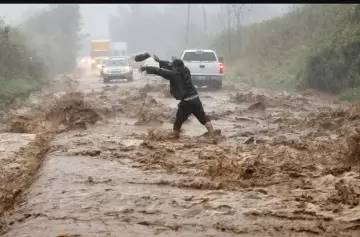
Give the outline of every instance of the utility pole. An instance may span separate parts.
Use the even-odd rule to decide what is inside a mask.
[[[231,48],[232,44],[232,36],[231,32],[232,28],[231,22],[232,24],[232,13],[231,9],[232,10],[230,5],[226,5],[227,22],[227,31],[228,41],[228,45],[229,55],[231,55],[232,47]]]
[[[204,28],[204,33],[206,37],[207,35],[207,26],[206,11],[204,5],[202,6],[203,10],[203,14]]]
[[[186,45],[188,45],[189,39],[189,30],[190,14],[190,4],[188,4],[187,15],[187,20],[186,31],[185,42],[186,40]]]

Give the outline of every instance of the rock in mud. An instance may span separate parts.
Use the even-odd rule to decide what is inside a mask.
[[[336,194],[335,194],[329,198],[330,201],[334,203],[340,203],[354,207],[358,205],[360,201],[360,189],[356,184],[356,186],[352,184],[347,184],[345,180],[343,179],[342,179],[336,183],[335,186]]]
[[[254,110],[252,111],[257,110],[265,110],[266,108],[263,102],[258,102],[254,104],[253,104],[248,107],[249,110]]]
[[[255,142],[255,138],[253,137],[248,138],[245,142],[244,140],[244,144],[251,144]]]
[[[250,131],[246,131],[242,132],[238,135],[241,136],[245,137],[249,137],[253,135],[254,135],[254,133]]]

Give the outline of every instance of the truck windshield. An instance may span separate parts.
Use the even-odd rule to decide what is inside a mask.
[[[109,60],[106,65],[109,67],[120,66],[129,66],[129,62],[126,60]]]
[[[212,62],[217,61],[216,57],[214,52],[186,52],[183,57],[183,60],[186,61],[190,62],[193,61],[201,61]]]

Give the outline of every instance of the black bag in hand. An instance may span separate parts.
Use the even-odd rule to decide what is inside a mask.
[[[139,54],[134,57],[136,58],[134,58],[136,62],[140,62],[145,60],[151,57],[149,53],[148,52],[144,52],[144,53]]]

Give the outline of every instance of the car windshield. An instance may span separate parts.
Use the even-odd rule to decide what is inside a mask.
[[[215,53],[213,52],[208,52],[200,51],[198,52],[186,52],[183,57],[183,60],[186,61],[190,62],[193,61],[212,62],[217,61],[216,58]]]
[[[106,65],[109,67],[116,66],[129,66],[129,64],[128,60],[124,59],[119,59],[121,60],[109,60]]]

